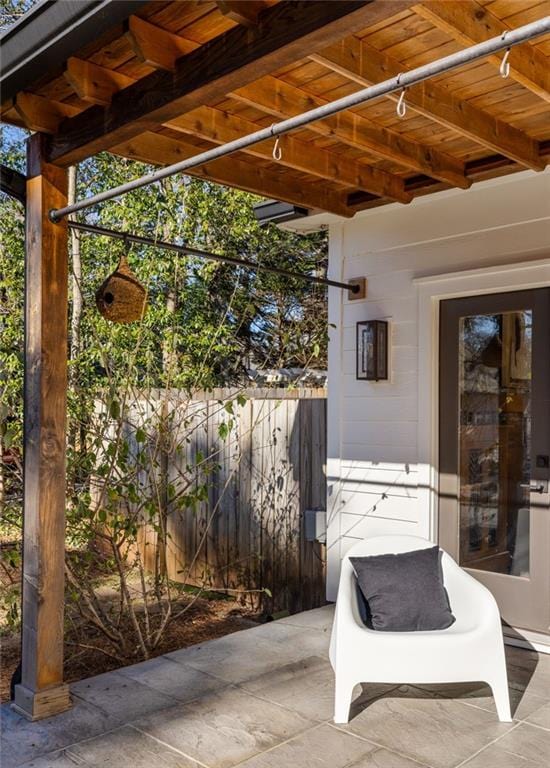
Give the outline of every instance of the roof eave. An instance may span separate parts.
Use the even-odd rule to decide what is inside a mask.
[[[59,2],[43,0],[0,36],[2,51],[2,73],[0,77],[0,86],[3,102],[11,100],[18,92],[27,88],[47,71],[63,64],[67,58],[111,28],[148,4],[149,0],[66,0]]]

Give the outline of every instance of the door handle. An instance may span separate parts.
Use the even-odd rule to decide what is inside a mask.
[[[538,493],[542,494],[546,492],[546,487],[544,483],[537,483],[535,480],[530,483],[524,483],[520,484],[520,488],[528,489],[532,493]]]

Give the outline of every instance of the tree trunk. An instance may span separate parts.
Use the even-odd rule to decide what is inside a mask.
[[[80,329],[83,307],[83,299],[81,290],[82,270],[79,233],[74,230],[70,230],[70,251],[72,267],[72,304],[71,327],[71,338],[70,359],[74,361],[79,355],[81,346]],[[77,166],[71,166],[68,170],[68,205],[73,204],[76,199],[77,175]],[[71,373],[71,378],[74,379],[75,373],[75,368],[73,367]],[[69,218],[74,220],[75,216],[73,213]]]

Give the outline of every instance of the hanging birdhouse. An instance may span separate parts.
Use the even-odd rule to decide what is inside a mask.
[[[96,304],[99,311],[106,319],[116,323],[130,323],[140,320],[144,315],[146,308],[146,290],[129,267],[126,254],[123,254],[116,269],[102,284],[96,292]]]

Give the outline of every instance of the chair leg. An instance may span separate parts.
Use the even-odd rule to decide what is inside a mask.
[[[501,722],[512,722],[512,719],[510,705],[509,692],[506,672],[497,679],[493,681],[489,681],[489,684],[492,690],[498,717]]]
[[[349,720],[349,714],[352,698],[353,691],[355,684],[341,678],[336,675],[335,692],[335,701],[334,722],[338,724],[346,724]]]

